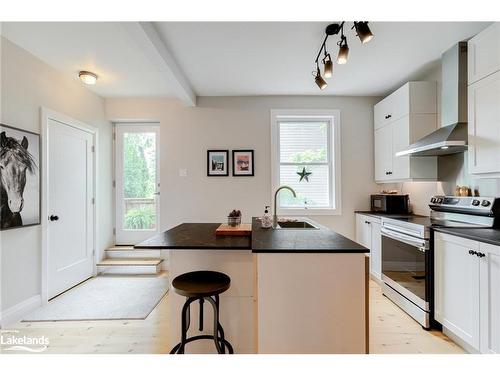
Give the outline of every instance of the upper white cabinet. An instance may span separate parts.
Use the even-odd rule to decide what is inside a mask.
[[[483,353],[500,353],[500,247],[492,245],[442,233],[435,233],[435,318],[448,330],[467,344],[475,351],[479,351]]]
[[[468,87],[468,132],[469,172],[475,174],[496,174],[500,173],[500,71],[479,80]]]
[[[396,153],[405,149],[412,143],[437,129],[436,82],[409,82],[374,106],[375,180],[379,182],[433,180],[437,179],[437,157],[411,157],[407,156],[397,157]]]
[[[380,218],[361,214],[356,214],[356,240],[357,242],[370,250],[370,274],[380,281],[381,279],[381,236],[380,225],[381,227]]]
[[[500,23],[495,23],[489,27],[468,41],[468,84],[472,84],[500,70]]]

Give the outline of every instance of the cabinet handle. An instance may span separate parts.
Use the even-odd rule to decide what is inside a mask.
[[[371,222],[367,221],[365,221],[365,224],[371,224]]]
[[[392,117],[392,115],[387,115],[386,114],[385,119],[388,119]]]
[[[469,254],[472,255],[480,256],[479,255],[479,253],[473,250],[469,250]]]
[[[480,252],[479,251],[476,255],[481,258],[485,257],[485,254]]]

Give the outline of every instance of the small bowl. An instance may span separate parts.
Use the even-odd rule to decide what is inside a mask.
[[[241,216],[237,217],[229,217],[228,215],[228,225],[232,227],[235,227],[241,224]]]

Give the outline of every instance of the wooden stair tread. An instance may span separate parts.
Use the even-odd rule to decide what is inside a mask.
[[[163,262],[163,259],[151,259],[129,258],[106,258],[97,264],[97,266],[156,266]]]
[[[136,251],[141,249],[136,249],[132,246],[122,246],[116,245],[118,246],[113,246],[106,249],[106,251]]]

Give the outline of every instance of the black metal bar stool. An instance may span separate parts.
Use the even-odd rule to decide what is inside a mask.
[[[219,295],[229,289],[231,279],[223,273],[212,271],[196,271],[178,275],[172,282],[173,290],[178,294],[186,297],[186,301],[183,306],[182,311],[181,336],[181,342],[176,345],[170,352],[170,354],[184,354],[185,346],[189,342],[202,339],[209,339],[213,340],[218,354],[225,354],[227,349],[229,354],[233,354],[233,349],[231,345],[224,337],[224,331],[219,321]],[[205,300],[211,304],[214,311],[214,320],[213,335],[199,335],[187,338],[187,333],[190,326],[190,304],[198,300],[200,305],[199,324],[199,331],[203,331],[203,305]]]

